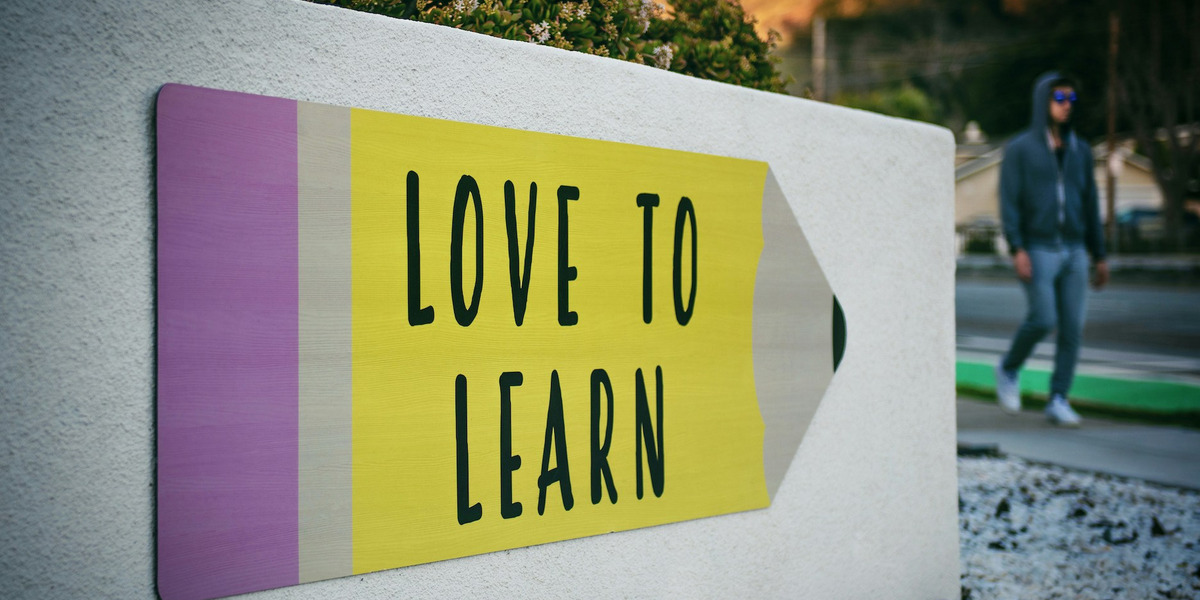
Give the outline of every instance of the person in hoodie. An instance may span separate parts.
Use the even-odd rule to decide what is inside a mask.
[[[1015,271],[1026,293],[1028,311],[1009,348],[996,368],[997,396],[1002,410],[1014,414],[1021,410],[1019,371],[1037,343],[1057,326],[1056,350],[1046,417],[1055,425],[1077,427],[1082,421],[1067,401],[1080,349],[1085,310],[1090,258],[1096,270],[1092,283],[1098,290],[1109,280],[1091,147],[1070,128],[1070,118],[1078,98],[1073,81],[1053,71],[1038,78],[1034,87],[1031,125],[1006,144],[1000,178],[1000,210],[1004,234],[1012,254]]]

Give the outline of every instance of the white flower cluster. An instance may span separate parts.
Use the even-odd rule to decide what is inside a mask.
[[[454,0],[451,5],[452,12],[465,15],[473,12],[478,8],[480,4],[478,0]]]
[[[1015,458],[991,459],[960,458],[958,462],[962,575],[962,599],[1017,598],[1128,599],[1200,597],[1200,493],[1109,476],[1029,463]]]
[[[644,34],[648,31],[652,18],[658,15],[663,10],[663,6],[654,0],[641,0],[640,4],[637,8],[636,20],[641,27],[641,33]]]
[[[579,2],[567,2],[562,5],[562,14],[569,19],[582,20],[586,18],[590,12],[590,4],[586,0]]]
[[[654,66],[664,70],[669,69],[674,55],[674,51],[672,47],[664,43],[663,45],[656,47],[653,53]]]
[[[540,23],[532,24],[529,29],[530,37],[530,41],[536,43],[543,44],[550,39],[550,25],[544,21]]]

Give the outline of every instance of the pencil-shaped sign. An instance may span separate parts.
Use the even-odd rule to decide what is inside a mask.
[[[158,97],[158,576],[161,595],[170,600],[214,597],[769,506],[832,375],[845,331],[831,291],[767,163],[362,110],[171,84]]]

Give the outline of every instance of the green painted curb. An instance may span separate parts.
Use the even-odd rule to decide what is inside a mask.
[[[1130,380],[1080,374],[1076,375],[1071,392],[1071,401],[1097,408],[1159,416],[1200,414],[1200,386],[1176,382],[1158,381]],[[963,361],[956,361],[956,381],[958,386],[993,393],[995,388],[994,364]],[[1050,371],[1026,368],[1021,371],[1021,394],[1045,397],[1049,387]]]

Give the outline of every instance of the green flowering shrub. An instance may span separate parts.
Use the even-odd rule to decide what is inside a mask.
[[[777,71],[778,59],[770,53],[778,41],[778,34],[772,30],[768,40],[760,40],[754,29],[754,19],[748,19],[737,0],[680,0],[675,3],[672,18],[653,20],[648,34],[653,38],[668,43],[673,51],[669,70],[707,79],[784,94],[786,82]]]
[[[671,11],[652,0],[582,0],[565,2],[553,0],[314,0],[322,3],[394,17],[459,28],[500,38],[530,42],[638,63],[712,80],[781,93],[785,84],[776,69],[777,59],[769,53],[777,41],[774,34],[766,41],[759,39],[737,0],[678,0]]]

